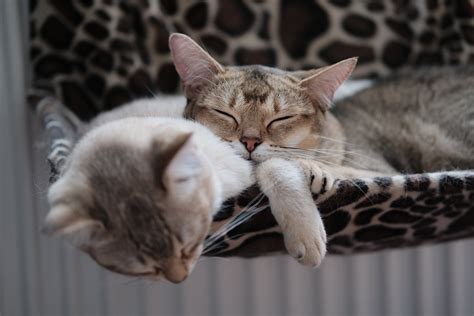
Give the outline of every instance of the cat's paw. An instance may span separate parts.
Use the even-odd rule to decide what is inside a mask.
[[[310,187],[313,194],[323,194],[330,190],[333,187],[336,180],[331,171],[326,169],[323,167],[317,166],[313,164],[309,166]]]
[[[284,234],[284,240],[287,251],[293,257],[300,263],[306,266],[317,267],[320,265],[326,254],[326,246],[327,238],[325,230],[321,220],[311,221],[301,221],[300,223],[288,226]]]

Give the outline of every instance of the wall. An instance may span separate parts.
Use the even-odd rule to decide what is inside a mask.
[[[86,256],[59,240],[50,239],[39,234],[39,228],[46,212],[45,193],[47,189],[47,167],[45,163],[45,152],[39,129],[35,125],[25,104],[25,48],[27,27],[25,23],[26,9],[24,1],[0,0],[0,228],[0,315],[335,315],[474,315],[474,244],[472,240],[437,246],[382,252],[376,254],[328,258],[320,269],[308,270],[284,257],[267,258],[252,260],[230,259],[203,259],[189,280],[181,285],[160,284],[116,276],[101,269]]]

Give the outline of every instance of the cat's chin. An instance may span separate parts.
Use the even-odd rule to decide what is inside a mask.
[[[260,163],[272,158],[265,150],[258,150],[258,149],[256,150],[250,154],[247,151],[247,157],[249,157],[245,159],[252,161],[256,163]]]

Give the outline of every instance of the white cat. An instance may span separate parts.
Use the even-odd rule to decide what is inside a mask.
[[[103,266],[118,273],[156,278],[163,276],[172,282],[182,282],[192,270],[202,250],[202,245],[210,226],[212,217],[225,199],[235,196],[254,183],[251,164],[234,153],[231,148],[200,124],[179,118],[184,106],[184,100],[180,105],[173,102],[181,99],[161,98],[137,101],[100,116],[92,122],[71,153],[64,171],[57,182],[51,186],[48,196],[51,209],[46,219],[45,230],[51,234],[64,235]]]

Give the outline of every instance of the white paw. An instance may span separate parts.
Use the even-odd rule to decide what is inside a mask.
[[[284,240],[286,248],[289,254],[305,266],[318,267],[324,258],[326,253],[326,246],[327,238],[325,230],[321,220],[317,221],[310,220],[308,221],[303,221],[303,218],[299,218],[300,222],[296,221],[286,227],[284,234]]]
[[[335,180],[333,176],[330,172],[326,172],[321,168],[316,166],[312,166],[311,171],[311,191],[316,194],[323,194],[325,193],[333,187]]]

